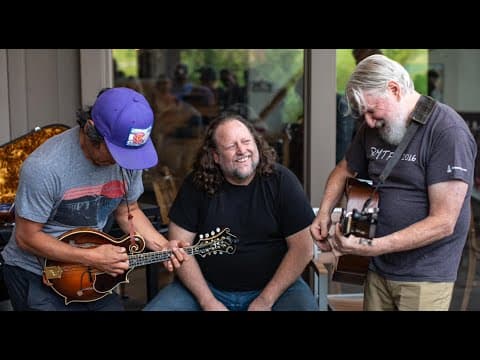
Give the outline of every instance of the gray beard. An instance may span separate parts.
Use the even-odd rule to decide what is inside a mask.
[[[253,172],[254,171],[247,173],[243,173],[243,174],[237,170],[234,170],[232,174],[232,177],[239,180],[243,180],[249,177]]]
[[[393,145],[398,146],[405,135],[407,128],[403,125],[399,126],[384,126],[383,128],[379,129],[379,134],[382,139],[389,144]]]
[[[247,178],[253,174],[255,172],[258,165],[259,161],[252,161],[252,164],[251,171],[247,173],[242,173],[236,169],[232,172],[231,176],[237,179],[238,180],[243,180]]]

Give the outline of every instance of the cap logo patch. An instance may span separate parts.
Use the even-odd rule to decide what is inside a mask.
[[[127,139],[126,146],[136,147],[144,145],[148,140],[152,129],[152,126],[149,127],[145,129],[131,128]]]

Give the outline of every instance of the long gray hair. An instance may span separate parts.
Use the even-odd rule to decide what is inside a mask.
[[[386,94],[389,81],[394,81],[399,84],[402,93],[407,94],[411,93],[415,90],[413,82],[409,74],[403,66],[397,62],[383,55],[371,55],[362,60],[356,67],[349,80],[346,87],[346,95],[351,113],[355,117],[360,117],[366,110],[367,105],[364,96],[364,92],[371,92],[379,95]]]

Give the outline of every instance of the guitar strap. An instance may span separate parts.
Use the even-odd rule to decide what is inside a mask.
[[[128,202],[127,191],[128,191],[125,179],[124,171],[128,171],[126,169],[122,168],[121,169],[122,180],[123,184],[124,198],[127,208],[127,210],[128,218],[127,216],[130,241],[132,246],[136,245],[135,244],[135,231],[133,221],[133,216],[130,211],[129,203]]]
[[[372,199],[372,197],[381,185],[383,184],[390,174],[392,170],[397,163],[419,127],[425,124],[436,102],[432,97],[422,95],[416,105],[411,116],[412,121],[408,127],[405,135],[400,143],[397,147],[392,158],[387,163],[379,178],[379,182],[375,185],[372,193],[363,206],[363,211],[367,208]]]

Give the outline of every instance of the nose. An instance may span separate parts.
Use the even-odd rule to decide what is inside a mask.
[[[375,125],[376,121],[372,116],[371,114],[367,113],[364,114],[364,119],[368,127],[369,126],[371,128],[375,128]]]
[[[237,154],[243,154],[245,150],[246,146],[242,145],[244,144],[238,143],[236,144]]]

